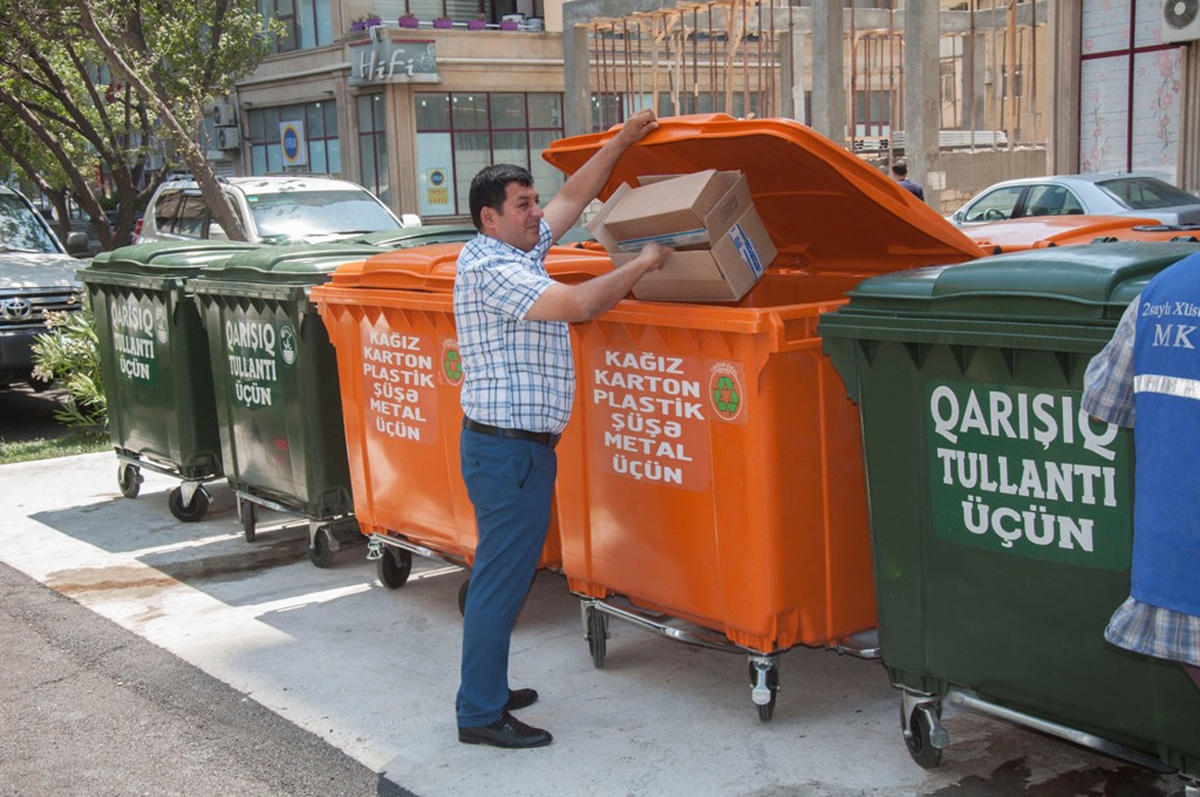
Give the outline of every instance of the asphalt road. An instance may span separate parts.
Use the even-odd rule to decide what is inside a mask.
[[[175,795],[345,795],[408,794],[341,751],[202,671],[7,566],[0,566],[0,685],[0,765],[2,794]]]
[[[54,419],[54,413],[58,410],[60,398],[64,395],[64,391],[57,389],[49,389],[39,392],[24,384],[0,389],[0,441],[17,442],[58,437],[69,430]]]

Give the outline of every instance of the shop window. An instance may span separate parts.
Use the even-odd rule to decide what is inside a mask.
[[[247,115],[252,174],[280,173],[289,170],[328,174],[334,176],[342,176],[340,139],[338,134],[336,101],[328,101],[250,110]],[[283,135],[284,124],[301,135],[297,150],[285,154]]]
[[[533,175],[543,204],[561,187],[563,176],[541,158],[541,152],[552,141],[563,136],[562,95],[557,93],[513,93],[463,92],[459,93],[417,93],[416,100],[418,148],[419,212],[423,216],[469,215],[469,184],[480,168],[495,163],[511,163],[527,167]]]
[[[356,101],[361,183],[386,203],[390,205],[390,188],[388,178],[388,160],[386,126],[384,114],[383,94],[372,94],[358,97]]]

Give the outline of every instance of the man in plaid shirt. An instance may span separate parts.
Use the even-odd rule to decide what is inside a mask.
[[[1200,502],[1195,486],[1195,442],[1200,432],[1200,367],[1195,350],[1200,341],[1190,339],[1200,320],[1189,315],[1200,292],[1200,256],[1199,252],[1181,260],[1156,276],[1125,311],[1109,344],[1091,360],[1085,374],[1082,408],[1095,418],[1135,429],[1136,467],[1134,509],[1134,538],[1131,595],[1114,613],[1105,631],[1105,638],[1117,646],[1154,657],[1180,661],[1200,688]]]
[[[523,724],[509,713],[537,701],[536,690],[508,688],[508,662],[511,631],[536,569],[548,530],[557,465],[554,447],[567,423],[574,398],[575,378],[567,323],[590,320],[615,305],[646,272],[659,268],[670,249],[651,243],[632,261],[601,276],[570,286],[551,280],[543,263],[550,245],[574,224],[586,205],[598,195],[624,151],[658,126],[654,113],[648,110],[631,117],[564,185],[543,210],[530,173],[523,167],[503,165],[486,166],[472,181],[468,203],[478,235],[464,246],[459,258],[454,293],[454,315],[464,370],[461,404],[465,415],[460,445],[463,478],[476,513],[478,539],[464,614],[461,681],[455,704],[461,742],[519,749],[550,744],[549,732]]]

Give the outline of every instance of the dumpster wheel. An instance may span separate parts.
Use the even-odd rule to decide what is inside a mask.
[[[140,473],[140,468],[127,462],[121,462],[118,466],[118,484],[120,492],[124,497],[132,499],[137,498],[140,492],[140,487],[145,478]]]
[[[309,551],[310,560],[315,567],[324,568],[331,567],[334,561],[334,550],[328,525],[321,525],[313,534]]]
[[[752,701],[756,704],[760,721],[766,722],[771,720],[776,703],[779,686],[779,669],[775,656],[751,656],[748,663],[750,681],[752,689]]]
[[[196,488],[189,503],[185,505],[183,501],[183,490],[181,486],[176,486],[168,495],[168,506],[172,514],[179,520],[185,522],[195,522],[201,520],[207,512],[210,504],[210,497],[208,493],[202,486]]]
[[[605,613],[589,605],[586,609],[586,636],[590,653],[595,668],[602,668],[606,655],[606,642],[608,634],[608,619]]]
[[[412,570],[412,553],[407,550],[385,545],[377,562],[377,574],[382,584],[389,589],[397,589],[404,586]]]
[[[247,542],[254,542],[256,538],[256,532],[257,512],[255,503],[239,496],[237,502],[238,515],[241,522],[244,537]]]
[[[901,702],[901,723],[906,747],[914,762],[924,769],[932,769],[940,765],[944,748],[946,744],[945,731],[941,726],[942,703],[940,699],[918,703],[909,709],[906,701]]]

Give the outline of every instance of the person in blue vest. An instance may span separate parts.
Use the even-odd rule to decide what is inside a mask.
[[[521,722],[510,714],[538,700],[535,689],[509,689],[508,666],[511,632],[540,558],[550,522],[557,463],[554,449],[570,415],[574,399],[575,379],[568,324],[592,319],[621,301],[644,274],[659,267],[672,250],[657,243],[648,243],[634,259],[607,273],[571,286],[549,278],[544,262],[551,244],[567,231],[604,186],[623,153],[659,125],[652,110],[635,114],[541,207],[531,173],[522,166],[499,164],[483,168],[470,183],[469,206],[479,235],[464,245],[459,258],[452,302],[464,373],[460,402],[464,415],[460,446],[462,475],[475,511],[478,538],[464,611],[461,676],[456,705],[459,742],[510,748],[537,747],[551,743],[551,733]]]
[[[1125,311],[1110,342],[1090,361],[1084,377],[1083,408],[1094,418],[1134,429],[1135,465],[1133,542],[1130,597],[1111,616],[1104,637],[1114,645],[1146,655],[1180,662],[1200,689],[1200,487],[1196,475],[1200,462],[1200,252],[1182,259],[1154,277]]]

